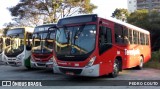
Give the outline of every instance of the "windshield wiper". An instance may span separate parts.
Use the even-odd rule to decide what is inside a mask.
[[[64,27],[65,35],[65,36],[67,40],[67,44],[69,45],[70,37],[70,32],[67,28],[66,26],[62,26]]]
[[[67,44],[68,47],[70,43],[71,38],[70,40],[70,32],[67,27],[68,26],[63,25],[64,30],[63,28],[65,39],[67,39],[67,42],[64,43]],[[61,31],[60,32],[61,34]]]
[[[73,42],[74,46],[77,39],[78,39],[84,29],[84,28],[86,24],[84,24],[80,26],[79,30],[77,30],[75,34],[73,39],[75,40],[73,40],[74,44]],[[72,46],[72,50],[73,54],[75,51],[75,47],[73,48]],[[80,51],[81,54],[81,47],[79,47]]]
[[[48,40],[50,40],[50,35],[51,35],[51,32],[48,32],[46,38],[45,38],[45,43],[44,44],[45,44],[45,47],[44,47],[44,45],[43,45],[43,49],[42,50],[44,50],[44,48],[49,51],[49,49],[53,49],[49,47],[49,41]],[[52,38],[51,40],[53,40]],[[53,41],[52,41],[53,42]],[[46,48],[45,47],[46,47]]]
[[[42,34],[41,36],[38,32],[37,34],[36,32],[38,39],[40,39],[40,49],[42,53]]]
[[[77,40],[84,29],[84,28],[86,25],[87,24],[83,24],[79,29],[80,30],[77,30],[74,36],[74,46],[75,44],[76,39]]]

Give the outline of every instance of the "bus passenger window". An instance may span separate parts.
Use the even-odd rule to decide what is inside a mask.
[[[138,32],[137,31],[133,31],[133,36],[134,44],[138,44]]]
[[[128,28],[124,27],[123,33],[124,39],[123,37],[124,41],[124,44],[130,44],[129,37],[129,32]]]
[[[130,42],[127,36],[124,36],[124,44],[130,44]]]
[[[144,33],[140,33],[140,41],[141,45],[145,45],[145,40]]]
[[[112,40],[111,36],[112,38],[111,34],[111,30],[109,28],[102,26],[101,25],[99,32],[99,53],[101,54],[113,46],[112,45],[111,46]]]
[[[129,29],[129,38],[130,44],[133,44],[133,30],[131,29]]]
[[[115,28],[114,26],[115,32],[115,42],[119,44],[123,44],[123,34],[122,30],[123,32],[123,27],[121,25],[115,24]]]
[[[146,36],[146,45],[149,45],[149,36],[148,35],[144,35]]]

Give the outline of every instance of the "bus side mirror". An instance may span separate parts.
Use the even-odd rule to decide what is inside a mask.
[[[48,28],[48,32],[51,31],[55,31],[55,33],[57,29],[58,31],[58,27],[57,26],[53,26]]]

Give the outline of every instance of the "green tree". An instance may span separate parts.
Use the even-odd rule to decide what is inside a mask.
[[[149,18],[148,14],[148,10],[138,10],[130,14],[130,16],[128,16],[127,21],[129,23],[142,28],[147,29],[149,25],[149,23],[148,18]]]
[[[19,2],[16,6],[9,8],[9,10],[11,13],[11,15],[17,17],[13,20],[22,25],[32,25],[30,24],[39,25],[37,24],[41,22],[46,23],[50,23],[57,22],[58,19],[69,16],[77,14],[84,14],[92,13],[92,11],[96,8],[97,8],[94,4],[90,3],[90,0],[20,0],[20,4]]]
[[[127,9],[115,9],[115,11],[113,12],[111,17],[124,21],[126,21],[126,20],[129,15],[129,13]]]
[[[148,10],[138,10],[130,14],[130,16],[128,16],[127,21],[129,23],[145,29],[151,32],[152,31],[160,30],[160,24],[159,26],[160,20],[160,13],[154,10],[149,13]]]
[[[3,35],[6,36],[7,31],[12,27],[16,27],[15,24],[12,23],[11,22],[4,24],[5,28],[3,30]]]

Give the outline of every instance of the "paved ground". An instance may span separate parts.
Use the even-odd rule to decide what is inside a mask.
[[[82,77],[75,77],[67,76],[59,74],[53,74],[52,70],[36,69],[32,70],[28,70],[24,68],[17,67],[13,67],[4,65],[0,65],[0,80],[65,80],[63,81],[54,81],[61,83],[61,86],[55,86],[54,85],[54,89],[76,89],[91,89],[89,88],[96,89],[105,89],[103,88],[112,89],[123,89],[127,88],[132,89],[136,87],[130,86],[98,86],[98,84],[101,84],[101,80],[102,80],[104,84],[105,79],[106,80],[160,80],[160,70],[153,69],[149,68],[145,68],[142,70],[131,69],[123,70],[123,72],[120,72],[119,76],[115,78],[112,78],[108,76],[104,76],[96,78]],[[160,89],[160,87],[146,86],[138,86],[138,89]],[[78,82],[79,83],[79,80],[86,80],[88,81],[83,81],[82,85],[77,84],[76,86],[74,85]],[[50,89],[53,89],[53,87],[35,87],[41,89],[47,88]],[[0,88],[4,89],[9,89],[12,87],[0,87]],[[22,88],[25,89],[28,87],[15,87],[20,89]],[[62,86],[64,84],[70,84],[70,86]],[[30,87],[30,89],[36,88],[34,87]],[[86,85],[89,85],[87,86],[83,86],[83,84]],[[81,81],[80,83],[82,83]],[[93,83],[93,87],[92,85]],[[94,86],[95,85],[97,86]]]

